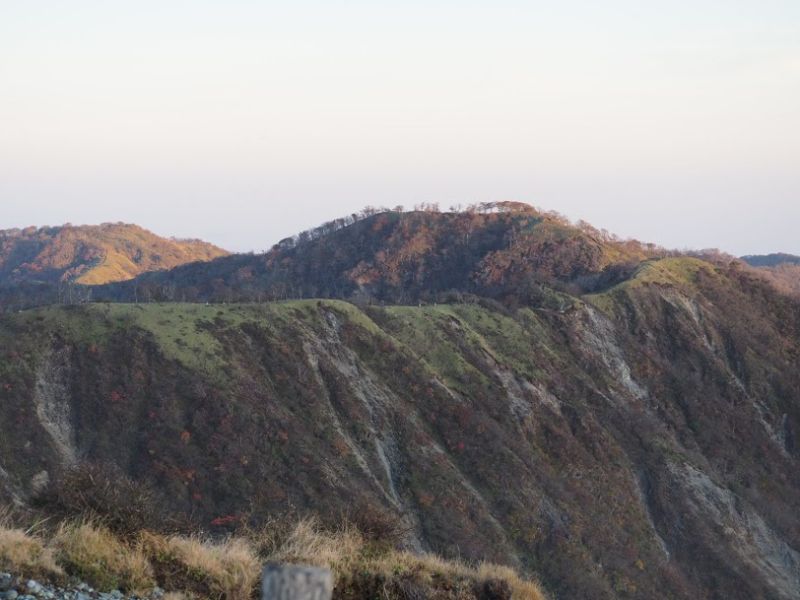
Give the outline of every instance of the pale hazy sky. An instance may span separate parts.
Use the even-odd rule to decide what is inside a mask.
[[[779,250],[800,253],[800,0],[417,1],[96,0],[0,0],[0,226],[135,221],[161,234],[203,237],[234,250],[264,249],[280,238],[370,204],[461,203],[513,199],[556,210],[621,234],[676,247],[719,247],[739,254]]]

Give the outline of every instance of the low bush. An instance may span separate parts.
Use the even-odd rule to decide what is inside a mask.
[[[392,548],[401,547],[407,543],[409,536],[413,533],[413,528],[400,515],[377,508],[371,505],[359,505],[344,515],[342,521],[346,526],[351,526],[370,542]]]
[[[190,529],[190,525],[174,517],[165,515],[155,490],[144,482],[131,480],[112,465],[93,463],[82,463],[66,470],[49,485],[35,500],[35,505],[50,515],[55,515],[62,519],[82,519],[102,523],[105,527],[122,536],[131,536],[144,529],[171,532]]]

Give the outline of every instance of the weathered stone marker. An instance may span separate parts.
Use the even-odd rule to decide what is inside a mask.
[[[262,583],[262,600],[331,600],[333,591],[333,576],[330,570],[320,568],[301,566],[277,564],[267,564],[263,570]]]

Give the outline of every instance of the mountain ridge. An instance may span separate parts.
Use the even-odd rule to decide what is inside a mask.
[[[150,266],[137,273],[103,277],[97,265],[82,276],[60,275],[87,289],[70,291],[73,301],[99,300],[116,301],[257,301],[318,297],[396,303],[442,300],[448,295],[469,293],[513,303],[541,301],[547,287],[578,294],[595,292],[630,278],[635,271],[649,261],[673,257],[695,257],[715,263],[732,263],[738,260],[756,270],[783,293],[800,294],[800,280],[787,254],[736,258],[714,250],[692,252],[669,250],[650,243],[621,239],[581,221],[573,223],[557,213],[545,211],[519,202],[493,202],[474,205],[462,210],[443,211],[424,205],[412,211],[370,208],[282,240],[262,254],[225,252],[213,247],[198,260],[177,260],[178,264]],[[45,286],[32,286],[29,278],[16,281],[16,289],[0,293],[0,305],[25,306],[63,301],[64,293]],[[183,243],[205,246],[204,242],[190,240]],[[778,266],[758,266],[765,260]],[[0,271],[0,291],[4,282]]]
[[[585,223],[573,224],[555,213],[545,212],[520,203],[484,203],[463,211],[440,212],[432,209],[408,211],[374,209],[331,222],[278,243],[268,252],[257,255],[233,255],[202,265],[180,267],[166,272],[145,274],[136,280],[96,290],[101,299],[132,301],[134,293],[144,292],[148,297],[194,301],[253,301],[272,299],[323,297],[367,300],[402,304],[429,300],[449,292],[470,293],[496,298],[524,301],[539,293],[540,284],[587,291],[626,278],[635,266],[649,258],[676,254],[651,244],[620,240]]]

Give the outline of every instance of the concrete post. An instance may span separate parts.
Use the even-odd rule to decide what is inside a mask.
[[[312,567],[276,564],[265,565],[262,578],[262,600],[331,600],[333,591],[333,576],[330,570]]]

